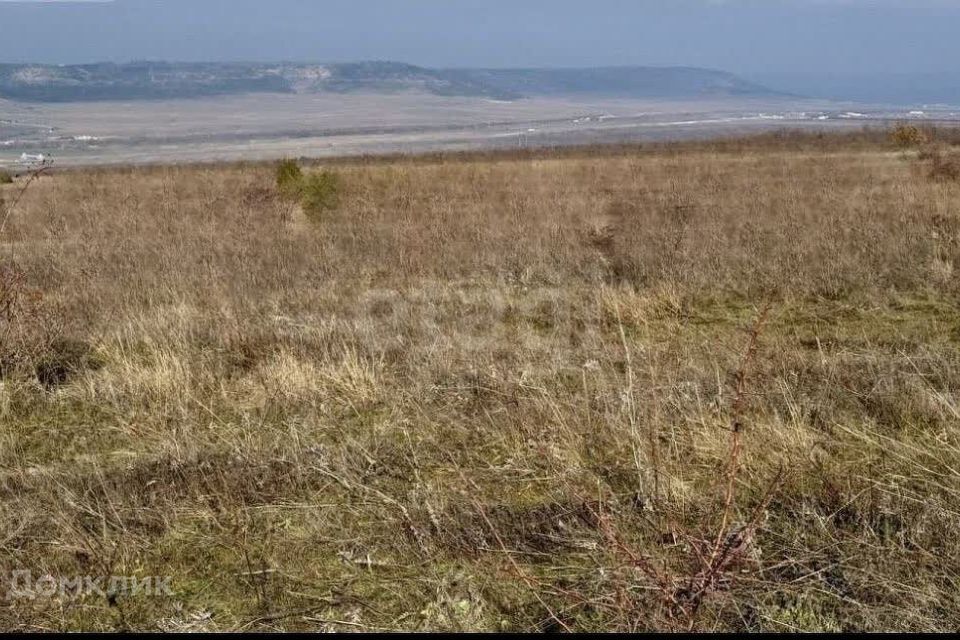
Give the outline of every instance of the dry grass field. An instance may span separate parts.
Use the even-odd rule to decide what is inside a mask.
[[[235,165],[62,171],[43,176],[11,207],[25,179],[0,187],[8,217],[0,236],[0,575],[169,577],[173,595],[110,592],[72,597],[0,593],[0,628],[11,630],[954,630],[960,625],[960,181],[950,175],[951,157],[899,149],[884,133],[780,135],[715,143],[332,161],[322,167],[339,177],[337,208],[309,212],[277,193],[273,165]]]

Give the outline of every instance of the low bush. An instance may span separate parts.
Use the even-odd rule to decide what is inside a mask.
[[[295,198],[299,196],[303,179],[303,172],[294,160],[287,159],[280,162],[276,171],[276,185],[279,192],[284,196],[290,198]]]
[[[338,175],[328,171],[306,175],[302,181],[301,194],[301,203],[308,216],[315,217],[326,211],[334,209],[338,206],[340,185]]]
[[[304,174],[294,160],[284,160],[278,165],[276,173],[276,182],[277,188],[282,197],[292,200],[298,200],[308,217],[315,218],[325,211],[332,210],[338,206],[340,185],[339,177],[331,171],[322,171],[318,173]]]

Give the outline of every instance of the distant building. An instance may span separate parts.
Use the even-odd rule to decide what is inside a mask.
[[[19,159],[18,164],[26,166],[31,166],[43,164],[47,161],[48,157],[44,154],[32,154],[22,153]]]

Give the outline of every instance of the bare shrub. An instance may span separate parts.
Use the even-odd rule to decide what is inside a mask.
[[[890,140],[899,147],[905,149],[918,147],[930,141],[930,137],[920,128],[914,125],[905,123],[899,123],[894,127],[890,133]]]
[[[697,528],[685,530],[678,524],[676,516],[667,510],[654,507],[650,517],[659,519],[661,530],[667,530],[672,542],[677,542],[681,551],[679,560],[653,560],[645,550],[635,547],[624,538],[615,519],[601,510],[595,513],[599,527],[614,556],[620,559],[623,565],[640,571],[652,587],[659,591],[660,605],[664,617],[658,626],[689,631],[698,628],[701,610],[708,599],[727,589],[743,570],[743,566],[752,553],[765,512],[781,486],[783,474],[780,470],[763,491],[754,505],[745,509],[744,500],[750,496],[739,487],[747,457],[763,455],[758,451],[747,451],[742,437],[748,427],[746,413],[751,373],[758,356],[759,342],[771,311],[768,305],[760,313],[749,333],[749,342],[741,363],[734,376],[728,446],[723,463],[723,473],[717,474],[709,489],[713,502],[712,508],[701,515]],[[617,604],[612,608],[623,629],[634,630],[642,626],[641,618],[650,615],[641,600],[631,602],[625,595],[636,589],[628,576],[621,576],[628,582],[617,584],[609,601]],[[611,573],[618,576],[618,568],[612,567]],[[655,464],[659,455],[652,455],[651,459]],[[655,469],[658,478],[663,470]],[[634,375],[628,371],[628,379]]]

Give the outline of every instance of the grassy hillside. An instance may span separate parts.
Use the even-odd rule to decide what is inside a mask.
[[[0,238],[0,576],[169,576],[172,595],[133,593],[0,600],[3,629],[320,630],[950,630],[960,625],[960,387],[959,182],[948,170],[952,156],[898,150],[884,136],[794,137],[673,146],[333,162],[299,175],[290,165],[278,190],[274,167],[257,165],[75,171],[43,176],[11,211],[24,180],[0,188],[9,216]]]

